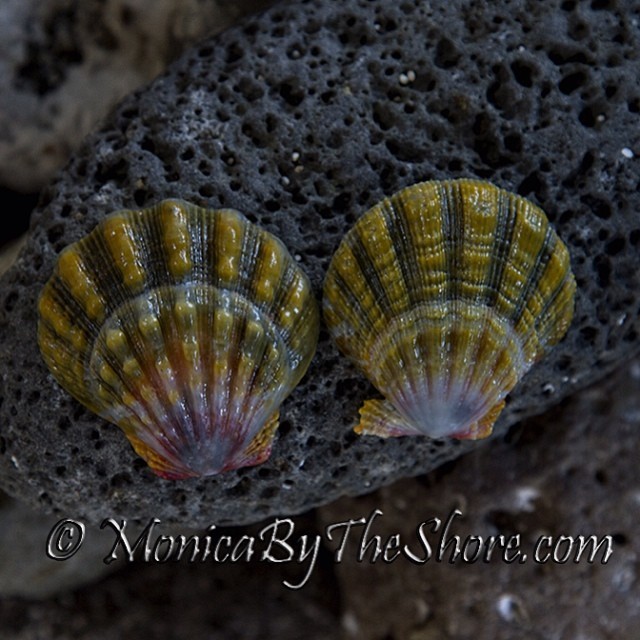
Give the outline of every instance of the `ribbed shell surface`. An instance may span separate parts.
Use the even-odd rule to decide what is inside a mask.
[[[232,210],[207,210],[179,200],[167,200],[147,209],[116,212],[101,222],[89,235],[64,250],[39,300],[39,344],[44,360],[61,386],[97,414],[121,427],[137,451],[160,476],[174,479],[211,474],[260,463],[268,457],[277,424],[279,406],[304,375],[317,345],[319,316],[308,279],[279,240]]]
[[[361,217],[344,238],[330,264],[324,287],[324,318],[341,351],[353,359],[387,400],[371,400],[363,405],[358,431],[382,436],[416,434],[476,438],[488,435],[509,391],[541,355],[564,336],[573,316],[575,281],[571,273],[568,252],[542,211],[529,201],[486,182],[467,179],[421,183],[408,187],[379,203]]]

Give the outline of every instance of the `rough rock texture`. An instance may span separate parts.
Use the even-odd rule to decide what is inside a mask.
[[[342,563],[336,565],[342,599],[342,623],[345,638],[373,640],[512,640],[636,639],[640,616],[637,524],[640,517],[640,470],[637,463],[637,447],[640,424],[640,362],[624,368],[611,380],[584,393],[538,419],[531,419],[509,431],[509,437],[422,478],[401,481],[366,497],[341,500],[318,511],[325,525],[369,516],[375,508],[383,512],[373,523],[368,538],[379,535],[383,542],[397,533],[417,556],[426,556],[415,529],[423,522],[435,517],[445,521],[454,508],[463,513],[453,521],[447,539],[457,534],[463,543],[467,536],[520,536],[520,557],[510,565],[502,560],[502,549],[495,550],[491,562],[448,562],[453,552],[453,543],[445,551],[442,562],[437,562],[441,531],[433,533],[428,525],[424,531],[433,551],[432,559],[421,566],[401,557],[391,563],[371,562],[373,544],[367,551],[361,564],[357,562],[362,527],[354,529]],[[593,564],[587,561],[589,550],[576,562],[579,536],[610,537],[611,553],[607,562],[602,564],[606,544],[595,554]],[[533,561],[535,544],[543,536],[553,537],[540,547],[540,564]],[[470,560],[477,548],[473,542],[468,548]],[[575,540],[560,542],[562,536],[571,536]]]
[[[635,534],[640,513],[640,470],[635,459],[640,421],[640,365],[624,368],[605,384],[579,395],[543,416],[514,427],[506,438],[415,480],[403,480],[363,498],[345,498],[295,520],[296,534],[321,535],[324,542],[309,583],[295,593],[282,586],[283,579],[298,583],[305,570],[299,563],[195,564],[134,565],[86,588],[38,602],[15,598],[0,599],[0,626],[7,637],[17,640],[41,638],[107,640],[124,637],[213,639],[226,638],[295,640],[306,638],[389,640],[518,640],[637,639],[640,611],[637,597],[639,541]],[[429,563],[417,567],[401,557],[391,563],[369,563],[370,549],[363,564],[356,563],[361,528],[353,528],[353,543],[346,547],[341,564],[334,559],[343,529],[335,530],[332,542],[326,538],[326,526],[369,515],[375,508],[384,512],[373,524],[369,535],[400,535],[417,555],[423,552],[414,531],[421,522],[437,516],[444,520],[456,506],[464,515],[452,523],[451,535],[521,535],[521,549],[528,554],[541,535],[611,535],[613,552],[607,564],[568,561],[564,564],[503,563],[497,551],[491,564]],[[237,541],[244,534],[255,535],[264,525],[219,530]],[[87,537],[106,534],[88,525]],[[439,536],[426,532],[435,551]]]
[[[639,208],[638,172],[640,91],[637,86],[639,8],[630,2],[502,2],[483,5],[460,2],[327,2],[314,0],[277,7],[195,48],[145,91],[127,99],[99,132],[92,136],[61,176],[44,194],[29,243],[15,267],[1,280],[0,365],[0,483],[12,494],[64,514],[82,515],[93,521],[116,514],[200,523],[243,523],[276,514],[296,513],[344,494],[358,494],[400,478],[425,472],[477,445],[412,439],[359,438],[351,432],[361,402],[373,392],[366,381],[339,355],[325,333],[304,382],[283,405],[279,434],[271,459],[262,466],[206,479],[172,483],[157,479],[134,455],[120,431],[98,420],[55,385],[40,359],[36,343],[36,298],[61,248],[88,232],[107,212],[176,195],[203,205],[236,207],[282,238],[307,271],[319,295],[325,268],[343,233],[363,211],[387,193],[421,179],[479,175],[531,198],[545,209],[570,250],[578,285],[575,320],[565,340],[521,382],[499,420],[498,433],[524,416],[539,412],[604,374],[637,349]]]
[[[0,184],[23,192],[34,192],[40,189],[65,162],[84,137],[124,95],[152,79],[189,44],[206,35],[226,28],[241,14],[263,8],[269,4],[268,0],[131,0],[4,0],[0,5],[0,86],[4,87],[0,95]]]

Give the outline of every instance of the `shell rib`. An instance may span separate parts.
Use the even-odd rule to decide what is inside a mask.
[[[206,210],[183,201],[167,200],[145,210],[117,212],[102,221],[89,235],[64,250],[39,300],[39,346],[45,362],[62,387],[97,414],[121,427],[136,451],[160,477],[174,479],[210,475],[263,462],[268,457],[278,421],[278,407],[302,378],[314,353],[318,339],[319,315],[308,279],[279,240],[232,210]]]
[[[564,336],[573,316],[575,281],[570,270],[569,253],[548,222],[544,212],[530,202],[484,181],[466,180],[428,181],[403,189],[365,213],[343,239],[330,264],[324,286],[323,312],[326,323],[340,350],[354,361],[386,399],[366,401],[360,411],[361,420],[355,431],[382,436],[421,435],[478,439],[489,435],[511,389],[538,359]]]

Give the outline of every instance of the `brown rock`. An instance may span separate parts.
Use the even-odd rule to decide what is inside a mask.
[[[369,539],[378,534],[382,543],[397,533],[417,557],[427,557],[416,530],[423,521],[429,523],[423,530],[432,548],[432,558],[423,564],[414,564],[404,554],[388,565],[381,557],[372,564],[373,543],[360,564],[357,560],[362,526],[355,528],[343,562],[336,565],[344,601],[342,618],[345,637],[361,639],[450,640],[506,640],[635,638],[640,619],[638,561],[640,542],[635,535],[640,515],[640,470],[636,458],[640,412],[640,363],[633,364],[603,386],[596,387],[538,419],[529,419],[505,438],[423,478],[403,480],[366,497],[342,500],[318,510],[325,525],[370,515],[377,508],[383,513],[372,521]],[[521,554],[510,564],[504,560],[514,555],[497,547],[488,563],[481,558],[467,563],[461,556],[450,565],[455,542],[449,544],[439,562],[440,541],[459,535],[461,549],[468,536],[482,536],[485,543],[490,536],[519,536]],[[579,536],[593,536],[605,541],[590,563],[587,550],[578,560]],[[448,536],[441,538],[444,522],[458,508],[463,515],[453,517]],[[467,559],[472,560],[479,543],[468,542]],[[438,532],[433,533],[433,517],[444,521]],[[539,546],[540,564],[533,559],[536,542]],[[612,549],[607,562],[602,564],[606,548]]]

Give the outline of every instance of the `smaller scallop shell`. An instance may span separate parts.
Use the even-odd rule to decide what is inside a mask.
[[[324,284],[324,318],[340,350],[356,363],[387,400],[368,400],[361,409],[358,432],[382,436],[417,435],[478,439],[489,435],[511,389],[538,359],[565,335],[573,315],[575,283],[570,267],[568,252],[540,209],[525,199],[479,180],[428,181],[402,190],[366,212],[343,239],[332,260]]]
[[[65,249],[39,299],[39,345],[46,364],[62,387],[93,411],[122,428],[136,451],[159,476],[174,479],[210,475],[263,462],[269,455],[278,420],[278,407],[303,376],[316,349],[320,317],[307,277],[277,238],[247,221],[240,213],[230,210],[207,210],[179,200],[167,200],[145,210],[117,212],[102,221],[89,235]]]

